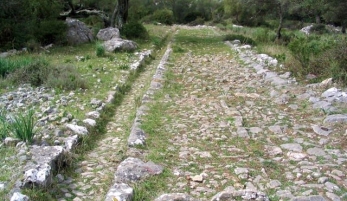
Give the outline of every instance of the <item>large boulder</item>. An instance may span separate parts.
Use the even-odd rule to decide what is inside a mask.
[[[79,44],[86,43],[90,42],[94,40],[93,34],[91,29],[86,26],[85,23],[82,22],[76,19],[68,18],[66,19],[66,23],[68,27],[67,36],[67,42],[73,45]]]
[[[97,37],[99,40],[106,41],[110,40],[114,38],[120,38],[120,34],[119,29],[111,27],[107,27],[109,28],[102,29],[98,32]]]
[[[130,52],[135,50],[136,48],[137,50],[137,45],[134,41],[128,40],[124,40],[120,38],[114,38],[112,39],[104,42],[104,44],[105,50],[109,52],[121,51],[125,51]]]

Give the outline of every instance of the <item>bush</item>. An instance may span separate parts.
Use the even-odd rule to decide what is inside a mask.
[[[97,43],[99,44],[96,44],[96,56],[99,57],[104,57],[105,55],[105,51],[106,53],[105,48],[101,43]]]
[[[225,36],[224,35],[223,41],[229,41],[240,40],[242,44],[256,45],[256,42],[252,39],[243,35],[233,34],[229,34]]]
[[[199,17],[198,16],[195,20],[189,23],[190,26],[204,25],[205,21],[203,18]]]
[[[323,79],[328,77],[332,77],[334,81],[339,82],[345,86],[347,86],[347,41],[340,41],[340,44],[339,44],[332,48],[324,52],[317,57],[311,60],[309,66],[312,72],[313,73],[320,76],[323,76]]]
[[[202,14],[199,12],[191,12],[187,14],[184,18],[184,23],[189,23],[194,21],[198,18],[202,18]]]
[[[326,26],[323,24],[315,24],[311,27],[310,32],[318,34],[322,34],[327,33],[329,32],[327,28],[326,30]]]
[[[70,65],[59,65],[61,66],[56,66],[52,68],[52,69],[49,73],[46,80],[45,80],[44,84],[48,87],[56,88],[64,90],[71,90],[80,89],[80,88],[84,89],[88,88],[86,81],[82,79],[80,75],[74,67]]]
[[[295,58],[297,58],[303,66],[308,66],[311,58],[318,55],[334,46],[335,42],[330,38],[326,38],[326,39],[319,37],[311,36],[307,37],[303,36],[305,37],[299,37],[292,40],[288,45],[288,47],[293,54]]]
[[[48,62],[42,59],[33,59],[29,64],[21,66],[17,70],[13,72],[8,76],[10,80],[13,84],[20,84],[29,83],[34,86],[38,86],[42,85],[47,78],[50,71],[49,65]]]
[[[22,115],[23,114],[18,114],[17,116],[13,117],[12,121],[9,125],[10,130],[12,131],[17,138],[23,140],[23,141],[31,143],[35,134],[34,128],[35,124],[34,112],[33,110],[29,110],[26,114]]]
[[[50,66],[48,62],[42,59],[33,59],[29,60],[28,64],[19,66],[18,68],[7,76],[10,82],[15,85],[29,83],[33,86],[45,85],[49,87],[70,90],[81,88],[85,89],[87,86],[86,81],[82,80],[80,75],[74,67],[70,66]]]
[[[162,10],[157,10],[153,13],[152,18],[152,20],[156,21],[160,23],[168,25],[172,25],[174,22],[174,16],[172,11],[167,9],[160,9]]]
[[[126,38],[131,39],[139,38],[140,39],[148,39],[149,37],[148,31],[146,29],[142,24],[136,21],[132,21],[124,25],[121,31],[121,34],[125,36]]]

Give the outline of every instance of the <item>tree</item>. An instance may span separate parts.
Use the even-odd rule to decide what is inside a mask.
[[[117,3],[114,9],[111,19],[111,27],[115,27],[115,26],[119,28],[120,29],[122,28],[124,23],[126,23],[128,17],[129,1],[130,0],[117,0]]]
[[[326,2],[328,3],[326,4],[327,8],[327,12],[323,15],[325,20],[329,22],[335,23],[339,25],[341,25],[342,29],[341,28],[342,33],[346,33],[347,19],[346,11],[347,9],[347,3],[346,1],[338,0],[331,0]]]

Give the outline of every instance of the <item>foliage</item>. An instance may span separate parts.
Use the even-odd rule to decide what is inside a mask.
[[[59,89],[67,90],[84,89],[88,88],[88,85],[85,80],[81,78],[81,75],[80,75],[75,67],[70,65],[61,65],[57,66],[54,66],[49,72],[46,80],[44,80],[44,84],[48,87]]]
[[[45,85],[49,87],[70,90],[81,88],[87,88],[86,82],[84,81],[76,70],[76,69],[71,66],[51,66],[47,61],[43,59],[39,59],[29,58],[24,57],[24,58],[16,60],[12,60],[6,59],[0,60],[1,65],[1,61],[6,64],[7,61],[9,71],[4,71],[7,79],[14,85],[29,83],[34,86]]]
[[[160,23],[168,25],[172,25],[174,23],[174,19],[173,12],[171,10],[165,9],[161,9],[163,10],[158,10],[154,12],[152,16],[152,20]]]
[[[26,114],[17,114],[19,115],[13,117],[12,121],[9,125],[10,130],[12,131],[17,138],[23,140],[23,141],[31,143],[33,140],[35,133],[34,129],[35,125],[34,111],[33,110],[29,110]]]
[[[0,7],[4,9],[0,13],[0,47],[4,50],[12,48],[20,48],[24,46],[27,41],[32,40],[42,44],[57,43],[61,41],[66,29],[65,23],[57,18],[62,10],[63,9],[62,4],[57,1],[45,0],[5,0],[0,2]]]
[[[33,59],[31,62],[26,65],[20,66],[18,67],[16,71],[15,71],[9,75],[8,76],[10,80],[13,84],[20,84],[29,83],[34,86],[38,86],[42,85],[47,78],[49,73],[50,69],[49,65],[47,61],[43,59]]]
[[[1,140],[5,139],[8,135],[9,131],[9,127],[6,119],[7,114],[6,110],[2,109],[1,111],[0,109],[0,140]]]
[[[148,39],[149,37],[148,31],[146,29],[142,24],[136,21],[132,21],[124,25],[122,31],[121,29],[121,34],[125,36],[126,38],[131,39],[139,38],[140,39]]]
[[[191,26],[203,25],[205,22],[205,20],[203,18],[199,17],[198,17],[193,21],[188,24]]]
[[[241,43],[246,44],[252,45],[256,45],[256,42],[251,38],[247,37],[243,35],[235,34],[228,34],[224,36],[223,41],[229,41],[240,40]]]
[[[32,61],[33,63],[33,59],[29,57],[21,57],[21,58],[13,60],[5,58],[0,58],[0,74],[4,79],[9,73],[13,72],[19,68],[29,65]]]
[[[328,33],[328,31],[325,26],[324,24],[315,24],[311,27],[310,32],[318,34],[321,34]]]
[[[105,55],[105,51],[106,53],[105,48],[101,43],[97,43],[96,46],[96,56],[99,57],[104,57]]]
[[[333,39],[331,38],[326,38],[325,40],[316,36],[311,36],[307,37],[305,36],[303,37],[299,37],[294,39],[288,44],[288,48],[292,51],[296,58],[301,62],[302,66],[308,66],[309,64],[310,59],[314,56],[318,56],[318,55],[326,50],[331,48],[335,43]]]
[[[339,39],[339,44],[338,44],[332,48],[322,53],[317,57],[314,58],[310,60],[309,67],[313,72],[314,73],[319,76],[323,76],[323,78],[330,77],[331,77],[336,81],[346,86],[347,86],[347,42],[346,40],[342,41]]]

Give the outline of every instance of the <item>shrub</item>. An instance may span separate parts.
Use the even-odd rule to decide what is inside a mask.
[[[126,38],[133,39],[137,38],[142,39],[148,39],[149,37],[148,31],[146,29],[142,24],[136,21],[132,21],[124,25],[121,31],[121,34],[125,36]]]
[[[26,114],[22,115],[23,114],[17,114],[19,115],[13,117],[12,121],[9,125],[10,130],[12,131],[17,138],[23,140],[23,141],[31,143],[35,134],[34,128],[35,124],[34,112],[33,110],[29,110]]]
[[[42,59],[33,59],[29,64],[25,65],[22,66],[8,76],[10,80],[13,84],[18,84],[29,83],[34,86],[38,86],[42,85],[47,78],[50,70],[49,65],[47,61]]]
[[[12,60],[13,59],[4,58],[0,58],[0,75],[4,78],[9,74],[20,68],[28,65],[33,62],[33,59],[28,57],[23,57],[23,58]]]
[[[202,18],[202,14],[199,12],[191,12],[189,13],[184,17],[184,21],[185,23],[189,23],[194,21],[198,18]]]
[[[310,61],[309,65],[309,69],[315,74],[323,77],[323,79],[327,77],[332,77],[336,82],[340,82],[342,84],[346,86],[347,84],[347,42],[345,41],[340,41],[340,44],[339,44],[332,48],[324,52]]]
[[[97,45],[96,43],[96,56],[99,57],[104,57],[105,55],[105,51],[106,53],[105,48],[102,44],[98,43]]]
[[[288,47],[293,54],[295,58],[297,58],[303,66],[308,66],[311,58],[318,55],[334,46],[335,42],[330,38],[326,38],[326,39],[318,37],[312,36],[307,37],[303,36],[305,37],[299,37],[292,40],[288,45]]]
[[[67,90],[71,90],[80,89],[80,88],[84,89],[88,88],[86,81],[82,79],[80,75],[74,67],[70,65],[59,65],[61,66],[56,66],[52,68],[52,69],[48,74],[47,78],[44,83],[45,85],[49,87]]]
[[[160,23],[168,25],[172,25],[174,22],[174,16],[172,11],[167,9],[160,9],[162,10],[157,10],[153,13],[152,18],[152,20],[156,21]]]
[[[318,34],[322,34],[330,32],[325,28],[327,27],[323,24],[315,24],[311,27],[310,32]]]
[[[203,18],[199,17],[198,17],[193,21],[188,24],[191,26],[203,25],[205,22],[205,20]]]
[[[241,43],[245,44],[256,45],[256,42],[252,39],[243,35],[233,34],[227,34],[229,35],[225,35],[223,39],[223,41],[227,41],[240,40],[241,42]]]

